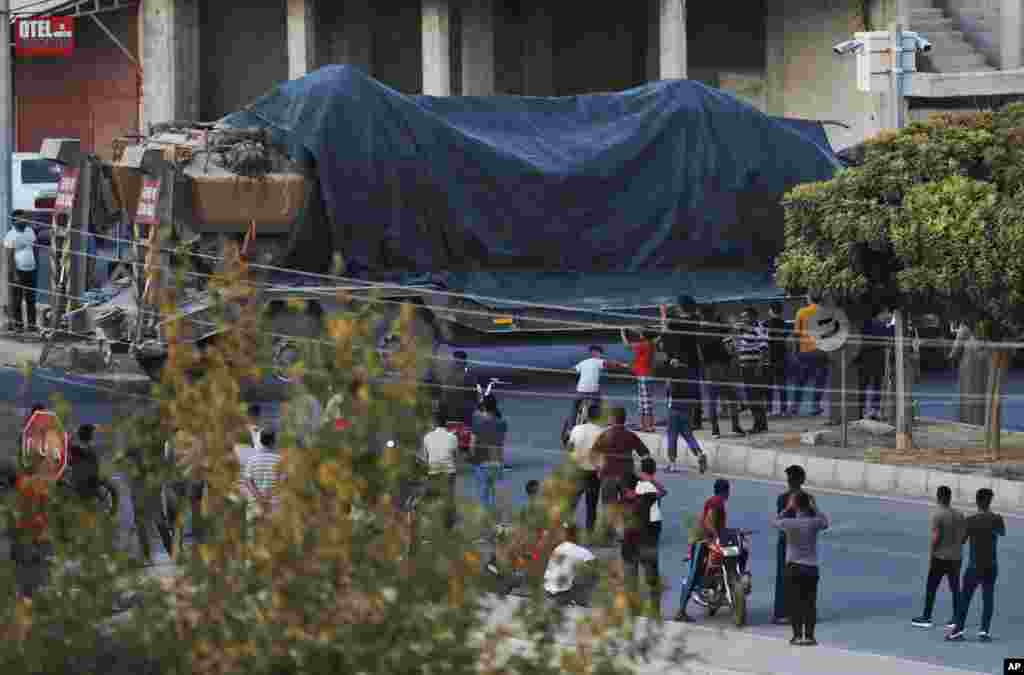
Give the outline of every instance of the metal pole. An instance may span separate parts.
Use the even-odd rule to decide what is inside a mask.
[[[9,219],[12,209],[12,187],[13,115],[12,69],[10,35],[10,0],[0,0],[0,18],[6,28],[2,42],[3,47],[0,51],[0,215],[0,239],[6,235],[10,225]],[[8,257],[6,249],[0,257],[0,305],[8,308],[9,300]]]
[[[891,50],[892,62],[890,66],[890,87],[893,129],[898,130],[904,127],[903,105],[903,60],[902,56],[903,50],[903,26],[899,23],[895,23],[891,31]]]
[[[905,342],[903,316],[903,311],[898,309],[894,311],[895,333],[896,405],[896,430],[897,450],[909,449],[909,439],[907,431],[906,398],[906,380],[904,346]]]
[[[847,347],[845,343],[840,350],[841,366],[840,370],[841,380],[840,384],[841,394],[841,413],[842,435],[842,448],[848,448],[848,411],[847,388]]]

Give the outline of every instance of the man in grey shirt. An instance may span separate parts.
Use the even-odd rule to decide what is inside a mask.
[[[809,495],[801,490],[792,495],[785,511],[773,522],[773,526],[782,530],[786,536],[786,580],[787,606],[792,621],[793,635],[790,643],[794,645],[812,646],[817,644],[815,637],[817,589],[820,577],[817,550],[818,533],[829,527],[828,517],[816,510]]]
[[[958,614],[960,592],[959,583],[962,555],[962,547],[966,532],[964,515],[950,506],[952,494],[950,487],[942,485],[937,490],[938,509],[931,515],[930,566],[926,586],[925,604],[923,614],[912,621],[913,626],[928,628],[933,627],[932,616],[936,594],[944,576],[947,580],[952,596],[953,608],[953,618],[945,625],[949,629],[955,628]]]

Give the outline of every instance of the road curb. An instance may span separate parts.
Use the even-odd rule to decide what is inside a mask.
[[[983,488],[992,489],[995,494],[993,509],[1024,514],[1024,483],[985,476],[955,473],[916,467],[880,464],[844,459],[836,459],[795,452],[791,449],[779,450],[760,448],[739,444],[710,441],[703,444],[711,471],[722,473],[785,481],[785,468],[795,463],[806,468],[808,486],[834,489],[886,496],[895,496],[931,499],[939,485],[947,485],[952,489],[954,502],[973,505],[976,490]]]

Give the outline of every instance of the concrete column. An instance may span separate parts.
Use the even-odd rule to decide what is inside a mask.
[[[422,42],[423,94],[435,96],[451,96],[450,33],[450,7],[449,0],[422,0]]]
[[[765,92],[766,112],[771,115],[780,116],[785,116],[785,72],[786,68],[785,53],[785,11],[783,2],[779,2],[765,8]]]
[[[143,98],[141,127],[145,130],[148,124],[184,119],[197,120],[199,116],[200,77],[199,56],[200,33],[198,0],[145,0],[142,7],[141,31],[142,35]]]
[[[370,0],[345,0],[342,11],[344,50],[344,62],[359,68],[368,75],[372,75],[372,60],[374,11]]]
[[[297,79],[315,70],[319,65],[317,61],[316,50],[317,41],[316,30],[317,21],[316,6],[316,0],[286,0],[287,47],[289,79]]]
[[[659,79],[687,79],[687,39],[686,16],[686,0],[660,0],[659,25],[659,50],[660,54],[659,67]]]
[[[1022,43],[1024,43],[1024,0],[1002,0],[1000,17],[1001,27],[1000,43],[1001,57],[1001,68],[1005,70],[1024,68],[1024,55],[1022,55]]]
[[[461,56],[462,94],[466,96],[486,96],[495,94],[495,16],[493,0],[466,0],[463,5],[461,19]]]
[[[549,9],[539,3],[532,3],[524,22],[523,55],[523,93],[528,96],[555,96],[554,65],[554,23]]]

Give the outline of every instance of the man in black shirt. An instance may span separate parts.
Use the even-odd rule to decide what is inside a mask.
[[[744,435],[739,419],[739,408],[735,384],[737,380],[736,367],[725,343],[731,335],[731,329],[712,307],[706,307],[700,329],[702,336],[701,350],[704,362],[704,371],[709,393],[709,409],[712,426],[712,438],[720,438],[718,409],[720,401],[724,401],[724,408],[731,418],[733,434]]]
[[[782,302],[771,302],[769,309],[769,317],[764,325],[767,332],[769,348],[767,374],[772,393],[772,398],[769,402],[769,411],[780,411],[776,414],[784,415],[787,409],[786,369],[788,348],[790,338],[786,323],[782,317],[783,311]],[[773,403],[777,400],[778,404]]]
[[[981,642],[991,641],[990,629],[994,608],[994,585],[998,574],[997,555],[997,545],[998,537],[1005,536],[1005,524],[1002,517],[989,511],[994,494],[991,489],[983,488],[976,492],[977,513],[966,520],[967,539],[969,543],[969,563],[964,575],[959,603],[959,614],[956,627],[945,637],[950,641],[962,641],[964,637],[964,629],[972,597],[978,585],[982,586],[983,609],[980,629],[977,636]]]
[[[667,362],[658,375],[669,380],[696,382],[696,391],[701,391],[701,371],[703,366],[700,345],[701,328],[696,301],[691,295],[680,295],[677,300],[676,317],[669,319],[667,308],[663,305],[661,309],[663,332],[659,340],[659,348],[667,356]],[[702,405],[699,394],[690,414],[691,427],[695,429],[701,427]]]

